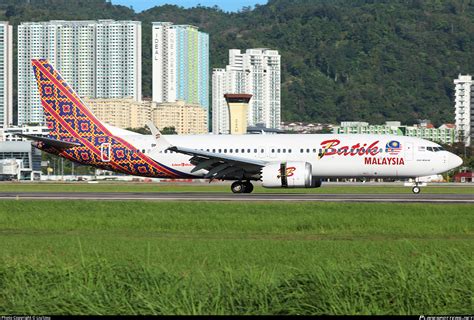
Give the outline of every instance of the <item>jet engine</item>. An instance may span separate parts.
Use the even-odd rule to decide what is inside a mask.
[[[276,188],[280,187],[287,188],[316,188],[321,186],[321,180],[313,179],[312,172],[312,167],[310,163],[306,162],[299,162],[291,161],[289,162],[277,162],[269,164],[262,169],[261,178],[263,187],[272,188]]]

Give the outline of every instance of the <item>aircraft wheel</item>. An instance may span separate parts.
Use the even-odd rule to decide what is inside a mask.
[[[252,192],[254,188],[253,184],[249,181],[248,181],[244,183],[244,193],[250,193]]]
[[[419,194],[421,192],[421,188],[417,186],[415,186],[412,188],[412,192],[415,194]]]
[[[245,189],[245,184],[240,181],[236,181],[231,185],[231,189],[233,193],[243,193]]]

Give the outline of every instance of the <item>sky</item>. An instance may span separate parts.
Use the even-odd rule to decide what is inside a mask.
[[[112,3],[115,4],[123,5],[128,7],[132,6],[135,11],[138,12],[157,6],[168,4],[172,4],[185,7],[186,8],[194,7],[199,4],[203,6],[209,7],[213,7],[215,5],[219,6],[222,10],[235,12],[245,6],[252,6],[252,7],[256,4],[266,4],[268,0],[239,0],[235,1],[231,0],[112,0]]]

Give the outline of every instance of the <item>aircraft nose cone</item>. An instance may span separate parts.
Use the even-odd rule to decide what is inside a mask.
[[[452,167],[453,168],[459,167],[463,162],[462,158],[454,154],[450,154],[450,164]]]

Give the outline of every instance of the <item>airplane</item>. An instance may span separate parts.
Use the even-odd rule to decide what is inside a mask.
[[[27,138],[34,140],[32,145],[44,151],[78,163],[125,174],[154,178],[232,180],[231,190],[235,193],[251,193],[253,189],[252,181],[261,181],[264,188],[319,188],[325,178],[391,178],[400,179],[413,178],[415,182],[411,184],[413,193],[419,193],[421,184],[416,178],[445,172],[461,165],[463,159],[445,150],[438,144],[420,138],[390,135],[354,134],[259,134],[237,135],[162,135],[152,123],[147,124],[152,131],[152,135],[143,135],[112,126],[100,121],[82,101],[76,93],[46,59],[32,59],[32,66],[36,78],[47,125],[50,131],[48,137],[22,134]]]

